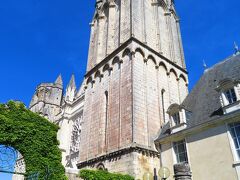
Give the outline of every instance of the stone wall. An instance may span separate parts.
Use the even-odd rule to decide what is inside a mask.
[[[149,51],[136,44],[134,44],[135,53],[133,57],[133,99],[134,135],[134,142],[155,149],[154,141],[159,133],[164,123],[168,122],[170,116],[167,114],[167,110],[170,105],[174,103],[181,104],[183,100],[184,100],[188,93],[187,80],[187,74],[181,70],[175,67],[171,64],[163,59],[155,55]]]
[[[116,52],[116,54],[103,62],[86,75],[85,96],[83,124],[81,137],[80,156],[80,164],[91,161],[91,160],[109,153],[116,152],[120,149],[131,146],[135,143],[146,149],[150,149],[156,152],[154,141],[158,136],[163,124],[169,120],[168,115],[166,112],[170,104],[175,103],[181,103],[187,94],[188,90],[187,83],[187,75],[185,70],[170,62],[152,51],[133,41],[130,41],[126,48]]]
[[[79,173],[79,170],[67,169],[66,168],[66,172],[65,172],[68,179],[69,180],[82,180],[80,179],[82,178],[78,177]]]
[[[150,151],[156,152],[154,141],[158,136],[162,126],[169,120],[168,116],[166,112],[170,104],[175,103],[180,104],[187,95],[187,74],[185,67],[179,28],[178,21],[173,4],[166,1],[132,0],[98,1],[96,11],[91,26],[91,34],[88,65],[86,76],[83,86],[85,89],[85,97],[83,113],[83,122],[81,135],[80,156],[79,164],[84,164],[85,167],[96,158],[106,156],[110,153],[114,153],[124,148],[137,144],[143,149],[150,149]],[[104,160],[98,161],[105,164],[109,171],[128,172],[138,177],[145,171],[144,166],[159,161],[149,156],[145,156],[141,157],[132,152],[124,155],[116,163]],[[71,118],[65,116],[63,122],[70,128]],[[66,130],[65,134],[69,134],[70,130]],[[65,143],[66,150],[69,143]],[[153,169],[153,165],[149,170]]]
[[[84,121],[82,135],[82,142],[80,150],[80,160],[83,161],[90,158],[94,158],[95,156],[109,152],[125,146],[132,142],[132,85],[131,64],[130,57],[127,55],[120,60],[117,56],[103,66],[90,77],[86,81],[87,83],[85,95],[84,114]]]
[[[38,113],[48,119],[52,122],[55,122],[56,120],[57,115],[61,112],[61,106],[63,94],[63,88],[62,79],[60,75],[55,82],[56,83],[43,83],[38,86],[32,98],[29,109],[34,112]]]
[[[158,169],[160,168],[160,164],[159,157],[154,155],[152,155],[145,153],[144,154],[140,152],[128,152],[130,153],[125,153],[121,155],[116,155],[101,160],[95,161],[91,163],[90,162],[88,166],[85,166],[85,168],[89,169],[98,169],[99,167],[103,168],[104,167],[107,171],[112,172],[131,175],[137,179],[142,179],[143,175],[145,172],[149,172],[153,173],[154,169],[154,168]]]
[[[134,37],[140,41],[180,66],[185,68],[184,56],[183,52],[180,28],[179,25],[179,19],[176,14],[174,4],[164,1],[134,0],[119,0],[115,1],[109,1],[107,6],[103,3],[99,3],[99,7],[96,11],[91,26],[91,33],[88,63],[88,71],[92,69],[95,65],[99,63],[116,49],[130,38]]]

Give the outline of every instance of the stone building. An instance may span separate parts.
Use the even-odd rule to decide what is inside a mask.
[[[58,136],[63,156],[63,164],[70,172],[74,171],[73,169],[90,167],[107,169],[111,171],[131,174],[138,178],[142,177],[143,173],[160,167],[159,154],[154,144],[154,140],[158,137],[161,128],[168,119],[165,112],[171,104],[176,103],[180,104],[188,94],[188,80],[183,51],[178,17],[172,0],[97,0],[95,13],[91,25],[91,33],[87,71],[81,87],[77,90],[73,76],[64,95],[63,85],[61,76],[53,83],[44,83],[38,86],[31,103],[30,108],[33,112],[38,112],[61,127]]]
[[[210,150],[227,142],[227,128],[224,124],[225,120],[234,117],[237,113],[228,113],[235,110],[239,105],[233,107],[225,104],[227,100],[223,90],[225,83],[236,86],[235,91],[239,93],[239,56],[235,56],[215,67],[206,71],[203,77],[188,96],[188,74],[186,69],[180,31],[179,20],[175,9],[173,0],[97,0],[95,12],[91,25],[91,34],[89,46],[89,55],[86,75],[80,88],[77,89],[73,75],[64,94],[62,79],[60,75],[54,83],[41,83],[37,88],[30,105],[31,110],[39,113],[60,126],[58,136],[63,157],[62,162],[68,174],[77,173],[79,168],[91,168],[106,169],[112,172],[127,173],[132,175],[138,179],[142,179],[143,174],[148,171],[153,172],[154,168],[159,169],[162,165],[170,168],[173,175],[173,165],[182,162],[189,163],[196,179],[207,179],[201,176],[209,170],[205,163],[199,163],[199,159],[205,159],[209,156],[216,155],[215,161],[209,162],[213,173],[217,168],[214,163],[222,165],[226,162],[230,164],[231,153],[226,144],[215,152]],[[233,179],[237,177],[237,173],[229,165],[227,169]],[[174,148],[182,148],[186,150],[180,155],[174,152]],[[233,71],[229,73],[225,70],[229,67],[233,67]],[[218,104],[216,100],[220,95],[223,92]],[[234,163],[234,167],[238,168],[238,164]],[[226,157],[221,155],[226,152]],[[190,159],[187,154],[192,154]],[[200,152],[195,156],[194,152]],[[216,141],[215,137],[221,138]],[[232,90],[229,93],[233,96]]]
[[[167,112],[168,112],[170,119],[169,123],[164,125],[159,137],[155,142],[160,152],[162,165],[170,168],[172,175],[174,164],[183,163],[188,163],[191,168],[193,179],[202,180],[214,180],[218,179],[225,180],[229,179],[234,180],[240,179],[240,166],[239,162],[240,158],[240,152],[239,148],[240,138],[240,54],[238,51],[236,54],[206,70],[201,78],[182,104],[174,104],[169,107]]]

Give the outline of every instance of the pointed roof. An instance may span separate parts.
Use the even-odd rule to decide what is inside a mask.
[[[67,88],[76,89],[75,77],[76,76],[72,75],[69,83]]]
[[[62,75],[60,74],[57,79],[56,78],[55,84],[58,84],[62,86],[63,84]]]

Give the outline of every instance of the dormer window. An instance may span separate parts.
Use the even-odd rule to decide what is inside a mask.
[[[224,113],[224,114],[232,112],[240,109],[240,85],[239,80],[225,79],[221,81],[220,81],[217,88],[216,89],[220,94],[220,99],[221,103]]]
[[[226,90],[224,93],[225,96],[227,101],[228,101],[228,104],[232,104],[236,102],[237,100],[236,94],[234,88],[233,88]]]
[[[177,104],[172,104],[168,109],[167,114],[168,112],[170,119],[169,117],[170,121],[171,129],[173,133],[183,129],[187,127],[187,123],[189,120],[190,116],[190,112],[186,110],[181,106]],[[189,116],[188,117],[186,112],[189,112]]]
[[[182,120],[181,116],[182,114],[180,113],[181,111],[180,105],[176,104],[172,104],[168,109],[167,113],[168,113],[170,118],[168,118],[172,121],[170,123],[172,127],[175,126],[177,126],[181,124],[181,118]]]

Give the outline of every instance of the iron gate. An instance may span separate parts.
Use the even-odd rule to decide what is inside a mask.
[[[29,175],[28,175],[25,173],[25,165],[23,161],[23,158],[18,151],[13,148],[9,146],[4,145],[0,145],[0,173],[8,174],[12,174],[14,176],[21,176],[26,180],[38,180],[39,174],[40,173],[33,173]],[[24,167],[21,172],[20,170],[19,173],[16,168],[18,162],[21,163],[20,165],[24,166]]]

